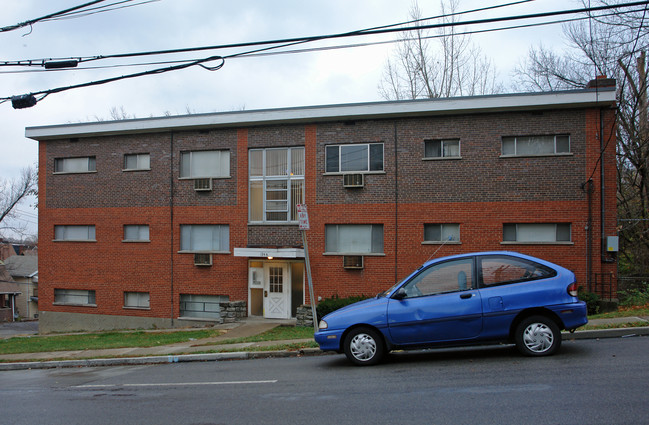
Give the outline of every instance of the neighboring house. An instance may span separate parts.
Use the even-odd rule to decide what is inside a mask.
[[[5,268],[4,264],[0,263],[0,322],[10,322],[15,320],[16,316],[16,297],[19,296],[21,292],[17,283],[11,281],[11,277]]]
[[[0,262],[5,260],[5,259],[11,257],[9,256],[17,255],[17,253],[14,246],[11,244],[2,240],[0,240]]]
[[[297,218],[297,204],[307,204],[311,230],[306,231],[315,298],[375,294],[390,287],[431,257],[483,250],[512,250],[538,256],[574,270],[581,285],[599,293],[601,276],[614,277],[616,257],[615,83],[611,80],[597,80],[588,90],[290,108],[32,127],[26,129],[26,136],[39,142],[39,239],[40,263],[39,302],[41,331],[102,328],[183,326],[200,321],[219,321],[233,314],[234,302],[244,306],[244,314],[272,318],[290,318],[309,297],[303,245]]]
[[[21,289],[21,293],[16,300],[16,312],[19,317],[26,319],[36,319],[39,317],[38,304],[38,257],[35,255],[15,255],[6,259],[4,262],[6,270]]]

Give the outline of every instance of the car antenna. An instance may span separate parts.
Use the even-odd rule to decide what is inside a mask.
[[[429,261],[435,256],[435,255],[447,242],[452,240],[452,235],[450,235],[447,240],[444,241],[436,250],[424,263],[424,264]]]

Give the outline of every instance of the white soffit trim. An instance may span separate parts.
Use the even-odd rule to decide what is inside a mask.
[[[514,111],[559,109],[615,105],[616,97],[615,88],[599,89],[481,96],[434,99],[347,104],[229,112],[100,122],[30,127],[26,127],[26,137],[36,140],[47,140],[61,138],[175,131],[231,127],[245,127],[272,124],[354,120],[359,119],[379,119],[433,115],[441,115]]]
[[[238,257],[269,258],[267,257],[280,258],[304,258],[304,250],[297,248],[234,248],[234,256]]]

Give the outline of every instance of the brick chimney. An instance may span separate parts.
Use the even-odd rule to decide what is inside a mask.
[[[604,75],[601,75],[596,77],[596,79],[592,80],[589,81],[586,86],[587,89],[594,88],[615,87],[616,85],[616,80],[612,78],[608,78]]]

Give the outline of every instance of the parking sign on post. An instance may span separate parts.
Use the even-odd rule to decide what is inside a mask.
[[[302,230],[310,230],[307,208],[306,204],[298,204],[297,206],[296,204],[298,217],[299,225],[299,229]]]

